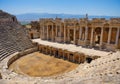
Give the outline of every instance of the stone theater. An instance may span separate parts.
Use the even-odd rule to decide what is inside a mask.
[[[120,18],[112,18],[108,20],[104,18],[97,18],[89,19],[87,13],[85,18],[76,19],[76,18],[71,19],[51,18],[44,18],[37,21],[32,21],[29,25],[29,29],[25,24],[25,26],[20,24],[15,16],[7,13],[1,10],[0,11],[0,84],[94,84],[120,84]]]

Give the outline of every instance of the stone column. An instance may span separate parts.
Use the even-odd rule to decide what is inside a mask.
[[[120,28],[119,26],[117,29],[116,37],[116,41],[115,44],[117,48],[119,38]]]
[[[54,36],[53,38],[54,35],[53,26],[52,24],[52,41],[54,41]]]
[[[56,25],[56,38],[58,35],[57,31],[58,33],[57,28],[57,23]]]
[[[43,25],[41,28],[41,40],[43,37]]]
[[[81,59],[79,55],[79,62],[78,62],[79,64]]]
[[[45,26],[44,28],[45,24],[43,27],[43,33],[42,31],[43,35],[43,40],[45,38],[44,34]]]
[[[49,45],[50,54],[51,56],[52,50],[52,49]]]
[[[74,25],[74,44],[76,44],[76,27]]]
[[[80,27],[79,34],[79,40],[81,40],[82,32],[82,27]]]
[[[104,31],[103,27],[101,27],[101,31],[100,40],[100,49],[102,47],[103,39],[103,29]]]
[[[60,24],[60,42],[62,42],[62,24]]]
[[[66,41],[66,26],[64,22],[64,44]]]
[[[62,25],[60,23],[60,37],[62,37]]]
[[[68,51],[67,56],[68,54],[68,60],[67,58],[68,62],[70,58],[69,56],[70,56]]]
[[[65,53],[64,49],[63,52],[63,58],[64,60]]]
[[[68,34],[67,32],[68,36],[68,41],[70,41],[70,31],[68,27]]]
[[[42,40],[42,26],[40,29],[40,37]]]
[[[48,28],[49,28],[47,24],[47,40],[49,40],[49,32]]]
[[[110,44],[111,36],[112,26],[111,28],[110,26],[108,35],[108,39],[107,43]]]
[[[87,41],[88,35],[88,27],[86,25],[85,32],[85,43]]]
[[[90,44],[92,47],[93,43],[93,34],[94,30],[92,26],[91,35]]]

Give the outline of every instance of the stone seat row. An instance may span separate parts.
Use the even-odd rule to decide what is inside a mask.
[[[119,74],[120,76],[120,64],[119,66],[120,62],[120,55],[119,57],[120,52],[118,53],[117,53],[103,57],[96,59],[96,61],[95,59],[93,63],[93,61],[89,64],[88,64],[85,66],[83,66],[87,68],[82,68],[82,70],[78,71],[83,73],[82,71],[84,71],[84,74],[83,76],[86,78],[92,77],[92,78],[96,77],[94,78],[99,77],[101,78],[106,77],[114,77],[119,76],[120,78]],[[102,63],[103,58],[104,58],[104,63]],[[101,63],[99,62],[100,63],[97,62],[98,60],[102,62]]]
[[[3,50],[0,53],[3,53],[3,54],[1,54],[1,57],[3,55],[3,57],[5,56],[3,54],[6,52],[6,53],[9,53],[8,56],[18,51],[18,50],[20,50],[20,49],[18,49],[17,47],[10,45],[9,46],[5,46],[5,45],[0,45],[0,48]],[[4,51],[4,52],[3,52]]]
[[[23,51],[32,47],[33,47],[33,46],[32,42],[28,39],[23,29],[19,27],[22,27],[18,25],[17,25],[13,23],[14,24],[7,24],[4,26],[5,25],[0,25],[0,48],[4,50],[1,50],[0,55],[1,60],[6,57],[16,52]]]
[[[17,43],[12,40],[10,39],[12,38],[3,38],[5,39],[1,38],[0,42],[2,47],[5,48],[10,48],[8,47],[12,46],[16,49],[18,49],[17,45],[15,44]]]
[[[13,37],[14,35],[14,38],[17,42],[18,40],[21,45],[22,46],[27,47],[25,48],[30,48],[28,47],[32,46],[31,41],[28,41],[30,40],[26,37],[25,33],[26,32],[21,30],[23,29],[19,28],[17,30],[17,26],[16,25],[16,29],[12,30],[11,28],[7,29],[9,30],[9,33],[10,31]],[[19,27],[19,26],[18,25],[18,27]],[[15,38],[16,37],[18,38]],[[22,43],[20,43],[20,42],[21,42]],[[25,46],[25,45],[26,45],[27,46]]]
[[[100,60],[102,61],[100,62],[91,63],[91,65],[89,65],[85,68],[92,68],[96,67],[103,66],[106,64],[118,62],[120,60],[119,56],[118,58],[108,59],[104,59],[104,62],[103,60],[102,62],[103,59]]]
[[[11,54],[12,53],[5,52],[7,51],[0,48],[0,62],[2,60]]]

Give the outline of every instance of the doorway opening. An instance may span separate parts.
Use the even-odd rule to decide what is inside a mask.
[[[70,29],[70,43],[72,43],[73,45],[74,41],[74,30]]]
[[[87,59],[86,57],[86,62],[88,63],[92,63],[91,62],[93,59],[89,57]]]

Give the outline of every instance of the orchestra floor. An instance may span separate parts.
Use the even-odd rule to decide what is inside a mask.
[[[68,72],[75,69],[78,65],[78,64],[73,63],[66,60],[56,58],[53,56],[46,55],[38,52],[34,52],[34,53],[29,54],[20,58],[14,62],[14,63],[10,65],[9,69],[11,69],[15,72],[21,74],[28,75],[34,77],[44,77],[53,76],[67,72]]]

